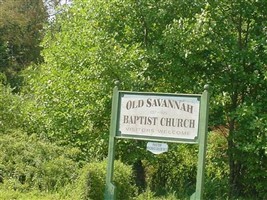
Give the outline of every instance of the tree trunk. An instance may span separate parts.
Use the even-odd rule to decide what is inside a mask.
[[[135,176],[135,180],[136,184],[138,187],[139,193],[143,192],[145,189],[146,184],[145,181],[145,172],[144,167],[141,160],[138,160],[134,163],[133,168]]]
[[[234,140],[235,135],[234,134],[236,130],[234,125],[236,120],[232,119],[229,124],[229,130],[228,143],[228,147],[229,167],[230,172],[229,177],[229,197],[230,199],[234,199],[239,196],[240,196],[242,188],[241,181],[240,183],[241,173],[241,165],[242,165],[239,159],[238,158],[238,153],[236,148],[236,144]]]

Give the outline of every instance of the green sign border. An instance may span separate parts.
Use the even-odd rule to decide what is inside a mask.
[[[203,200],[204,178],[205,163],[206,157],[207,135],[208,120],[209,106],[209,86],[205,84],[203,93],[200,95],[192,94],[194,95],[182,94],[172,94],[176,95],[195,96],[200,97],[200,103],[199,122],[198,137],[195,143],[199,145],[198,158],[198,165],[196,181],[196,191],[191,195],[190,200]],[[114,159],[115,155],[115,149],[116,139],[123,139],[123,137],[116,136],[117,131],[118,127],[119,99],[120,99],[119,94],[118,86],[115,86],[113,90],[112,109],[110,131],[109,139],[108,158],[107,170],[106,181],[106,185],[104,197],[105,200],[116,200],[116,188],[113,182]],[[175,141],[165,140],[162,138],[157,138],[152,141],[164,141],[173,142]],[[180,142],[192,143],[192,141],[176,141],[182,143]],[[141,139],[143,140],[147,138],[142,138],[138,137],[138,138],[130,138],[132,139]],[[121,93],[126,93],[125,91],[121,91]],[[163,95],[165,93],[159,93]],[[152,93],[146,93],[149,94],[154,94]],[[128,136],[127,139],[130,139]]]

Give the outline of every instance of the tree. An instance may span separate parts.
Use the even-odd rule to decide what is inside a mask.
[[[32,63],[38,63],[42,62],[42,58],[40,54],[41,48],[39,45],[43,37],[43,27],[45,22],[47,22],[48,15],[47,14],[47,8],[42,0],[24,0],[12,1],[4,0],[0,2],[0,8],[1,12],[0,19],[0,56],[1,60],[0,65],[0,72],[4,73],[7,77],[8,83],[11,83],[12,88],[17,87],[17,92],[21,81],[19,76],[19,72],[27,66]]]
[[[188,78],[184,78],[185,84],[187,84],[191,81],[198,83],[211,82],[213,87],[212,123],[216,126],[223,125],[228,128],[229,132],[227,136],[228,144],[228,151],[230,171],[229,178],[230,190],[230,196],[241,195],[249,196],[254,193],[254,197],[263,198],[266,192],[263,185],[266,181],[266,168],[263,164],[266,160],[265,146],[266,142],[266,112],[266,67],[265,63],[267,58],[266,49],[266,21],[267,15],[266,11],[262,8],[266,6],[266,1],[258,1],[255,3],[248,1],[221,1],[219,2],[209,2],[200,14],[197,14],[195,19],[192,24],[186,19],[182,19],[174,22],[166,31],[166,35],[165,39],[166,43],[165,56],[169,58],[170,65],[167,69],[175,71],[177,75],[182,72]],[[172,57],[173,53],[177,57]]]
[[[88,4],[81,1],[72,6],[56,18],[53,25],[53,29],[48,28],[49,30],[42,44],[44,49],[42,53],[44,57],[45,63],[35,69],[35,71],[28,73],[32,78],[29,80],[30,92],[34,94],[40,114],[38,121],[38,133],[43,134],[52,141],[57,142],[63,145],[69,145],[78,146],[84,153],[84,158],[90,159],[100,157],[104,157],[107,153],[107,143],[109,124],[111,97],[111,93],[115,81],[119,80],[123,88],[136,88],[141,85],[142,73],[145,63],[142,59],[142,49],[139,48],[139,43],[130,45],[126,43],[120,43],[114,38],[116,32],[106,32],[115,19],[111,17],[114,11],[109,5],[99,1],[90,1]],[[119,8],[114,12],[120,12]]]

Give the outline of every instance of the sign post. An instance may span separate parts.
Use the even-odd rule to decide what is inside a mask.
[[[113,179],[114,162],[115,148],[116,140],[115,142],[115,137],[117,120],[118,100],[118,83],[116,83],[116,85],[113,90],[112,109],[111,119],[110,130],[109,142],[108,157],[107,169],[106,184],[105,192],[104,197],[105,200],[114,200],[115,198],[115,189],[116,189],[112,181]]]
[[[203,94],[180,94],[158,93],[133,92],[125,91],[119,91],[117,86],[114,87],[113,93],[112,110],[109,143],[108,161],[105,194],[105,200],[115,200],[115,187],[112,181],[113,177],[114,159],[116,139],[130,139],[145,140],[157,142],[158,141],[199,144],[198,165],[196,191],[191,197],[190,200],[202,200],[203,196],[204,174],[207,135],[208,113],[209,95],[208,91],[209,87],[205,85]],[[167,147],[163,146],[158,149],[156,147],[157,143],[149,143],[148,149],[155,149],[156,152],[166,151]]]
[[[196,191],[192,196],[191,194],[190,200],[201,200],[203,199],[204,181],[204,175],[205,165],[206,155],[207,137],[208,125],[209,105],[209,86],[205,84],[204,88],[204,92],[202,94],[200,117],[199,137],[199,143],[198,162],[197,174],[196,187]]]

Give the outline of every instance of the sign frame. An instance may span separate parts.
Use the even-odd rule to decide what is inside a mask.
[[[118,91],[118,102],[117,111],[116,118],[117,116],[116,133],[116,138],[125,139],[133,139],[138,140],[155,141],[177,143],[192,143],[197,144],[198,142],[199,124],[200,112],[201,94],[187,94],[167,93],[161,93],[141,92],[120,91]],[[198,124],[197,136],[193,139],[178,137],[174,137],[156,136],[143,135],[129,134],[125,134],[121,133],[120,128],[120,121],[121,115],[120,117],[121,111],[121,102],[124,95],[140,96],[145,97],[143,96],[150,97],[162,97],[168,99],[169,97],[172,98],[179,98],[183,99],[190,98],[191,100],[194,99],[195,101],[199,101],[198,120],[197,124]]]
[[[196,191],[190,196],[190,200],[203,200],[204,180],[204,176],[206,156],[207,136],[208,126],[209,104],[209,85],[204,85],[204,90],[202,94],[169,94],[172,95],[176,95],[189,96],[200,97],[199,123],[198,130],[198,136],[195,141],[189,140],[173,140],[167,139],[163,137],[154,138],[140,137],[123,137],[117,133],[118,131],[119,119],[118,121],[119,109],[119,102],[120,98],[119,94],[126,93],[131,93],[133,92],[121,91],[118,90],[118,81],[113,90],[112,107],[110,129],[108,155],[107,171],[106,180],[106,184],[104,198],[106,200],[116,200],[116,188],[113,182],[114,163],[115,153],[116,139],[135,139],[156,141],[172,142],[187,143],[198,144],[199,148],[198,153],[198,163],[196,179]],[[156,94],[154,93],[146,93],[149,94]],[[158,96],[161,93],[157,93]]]

